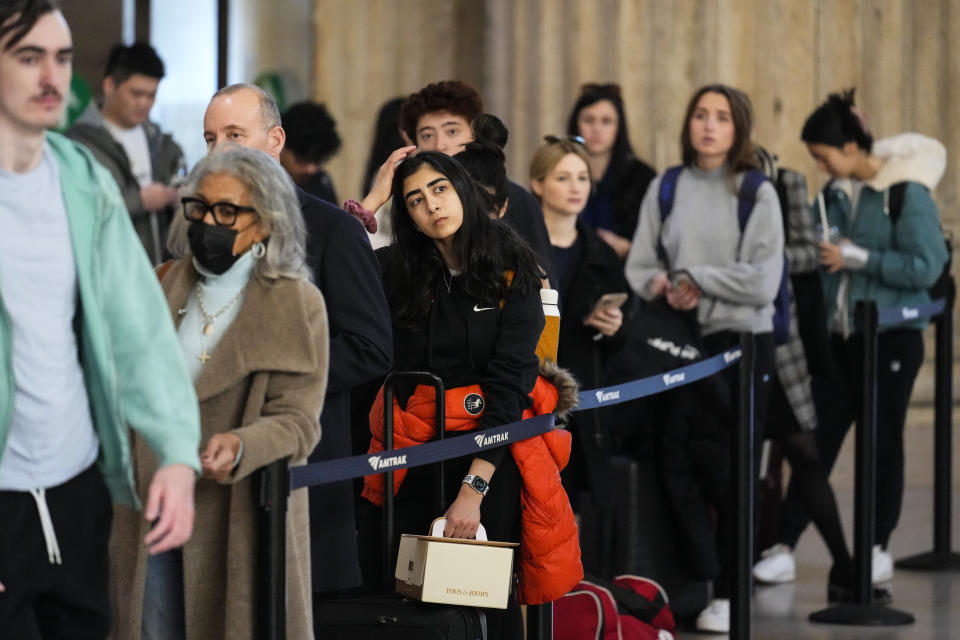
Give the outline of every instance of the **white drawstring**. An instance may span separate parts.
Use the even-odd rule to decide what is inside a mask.
[[[52,520],[45,497],[45,489],[34,489],[29,491],[37,504],[41,525],[45,540],[50,564],[62,564],[61,556]]]

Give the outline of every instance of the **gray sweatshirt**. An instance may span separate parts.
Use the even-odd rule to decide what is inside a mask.
[[[701,295],[697,308],[699,321],[704,335],[720,331],[772,332],[773,301],[779,286],[783,265],[784,236],[779,201],[774,187],[767,181],[758,190],[755,206],[742,235],[739,230],[737,193],[744,174],[731,177],[727,166],[709,172],[693,167],[686,167],[678,177],[673,208],[661,229],[658,197],[661,175],[652,182],[641,205],[640,218],[626,263],[626,277],[632,288],[645,299],[651,299],[650,287],[653,276],[664,270],[686,269],[700,287]],[[662,241],[668,260],[668,265],[663,264],[657,257],[657,237]]]

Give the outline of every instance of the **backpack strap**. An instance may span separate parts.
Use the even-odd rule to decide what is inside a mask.
[[[885,203],[887,208],[886,212],[891,218],[893,224],[896,225],[902,212],[905,199],[905,194],[908,182],[899,182],[889,186]]]
[[[757,192],[764,181],[768,180],[766,174],[757,169],[751,169],[746,172],[742,180],[738,196],[738,220],[740,232],[742,234],[748,222],[754,208],[756,201]]]
[[[777,170],[776,181],[772,183],[776,190],[781,209],[785,243],[786,244],[790,241],[789,232],[790,225],[789,222],[789,195],[785,179],[785,169],[781,168]]]
[[[664,173],[659,186],[658,199],[661,227],[671,212],[674,204],[677,183],[680,174],[684,168],[683,164],[668,168]],[[657,247],[657,256],[664,264],[668,266],[668,261],[665,250],[658,234]]]

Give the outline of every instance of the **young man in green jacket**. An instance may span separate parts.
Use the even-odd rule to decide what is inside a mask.
[[[150,444],[162,465],[151,482],[144,517],[156,523],[144,542],[154,554],[183,544],[191,535],[200,432],[196,399],[161,290],[133,230],[115,182],[86,150],[46,129],[59,123],[69,89],[73,50],[69,27],[51,0],[5,0],[0,6],[0,356],[0,630],[4,637],[32,639],[62,637],[105,638],[108,632],[107,554],[112,502],[136,503],[130,464],[129,427]]]

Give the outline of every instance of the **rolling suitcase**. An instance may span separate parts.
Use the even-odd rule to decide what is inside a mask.
[[[355,598],[328,602],[319,605],[316,611],[315,627],[318,639],[337,640],[486,640],[484,619],[476,609],[461,607],[423,603],[398,596],[375,596],[366,598]]]
[[[424,603],[394,595],[380,595],[327,601],[314,608],[314,627],[317,638],[327,640],[487,640],[485,617],[481,610],[468,607]],[[425,372],[396,372],[388,375],[384,383],[385,419],[385,451],[393,449],[393,386],[399,382],[415,382],[429,384],[435,388],[437,401],[436,414],[439,418],[437,433],[439,438],[443,438],[444,386],[439,377]],[[383,590],[392,594],[394,587],[394,555],[390,542],[394,539],[393,520],[393,473],[387,471],[384,508],[383,565]],[[438,499],[441,514],[446,509],[443,482],[439,482],[440,488]],[[442,462],[438,466],[438,480],[443,477]]]
[[[660,583],[669,595],[671,608],[681,618],[696,616],[707,604],[708,582],[691,577],[683,564],[672,515],[665,502],[661,488],[661,482],[653,462],[648,460],[640,462],[631,457],[618,455],[611,458],[611,471],[617,497],[614,513],[612,562],[616,572],[646,576]]]

